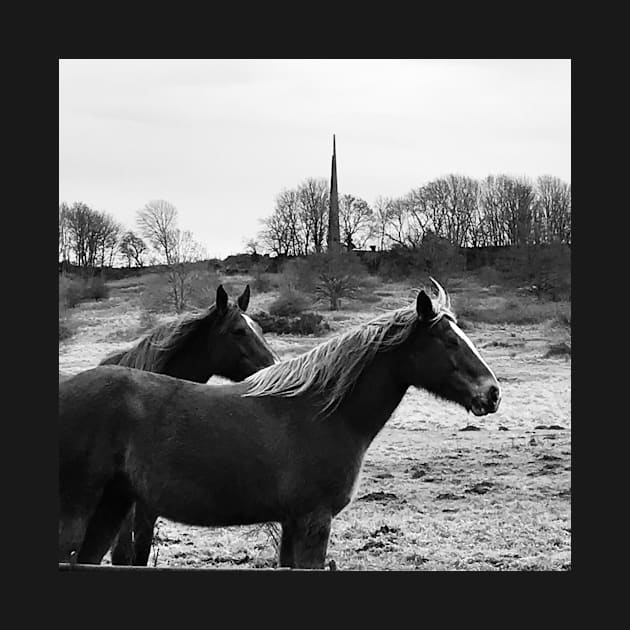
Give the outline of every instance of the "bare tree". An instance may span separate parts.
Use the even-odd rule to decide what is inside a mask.
[[[407,201],[403,198],[389,199],[387,214],[387,237],[390,242],[403,247],[417,247],[421,243],[422,237],[416,230],[410,228],[409,220],[410,216]]]
[[[449,175],[447,179],[449,186],[449,212],[447,216],[447,232],[444,236],[455,246],[463,247],[469,245],[476,240],[475,234],[479,219],[479,185],[477,181],[469,177],[457,175]]]
[[[69,255],[73,252],[75,262],[86,274],[98,266],[103,267],[106,261],[112,263],[121,227],[109,214],[94,210],[82,202],[76,202],[70,207],[63,203],[60,209],[60,248],[63,244],[65,260],[69,260]]]
[[[429,200],[426,189],[422,186],[411,191],[402,201],[399,212],[406,214],[405,221],[399,220],[399,240],[404,244],[405,240],[413,247],[417,247],[422,243],[431,221],[431,210]],[[407,233],[407,238],[403,238],[402,230],[404,225],[406,225]]]
[[[285,236],[286,232],[286,227],[275,212],[271,216],[261,220],[262,228],[258,235],[261,242],[265,250],[278,256],[284,256],[288,255],[288,250],[287,241]]]
[[[189,264],[205,258],[205,250],[193,237],[191,231],[181,231],[177,225],[178,214],[176,208],[170,202],[162,200],[148,202],[137,214],[137,221],[139,229],[144,237],[150,242],[156,252],[167,268],[167,276],[171,291],[171,300],[176,312],[180,313],[186,309],[188,296],[194,271]]]
[[[70,261],[71,245],[68,216],[70,212],[70,208],[67,203],[63,202],[59,205],[59,261],[66,264]]]
[[[122,226],[109,214],[101,212],[100,216],[98,236],[98,245],[100,260],[100,266],[102,269],[107,261],[108,266],[112,267],[115,254],[117,253],[122,230]]]
[[[138,229],[151,245],[165,264],[169,265],[175,262],[173,258],[173,251],[175,247],[175,236],[177,228],[177,210],[173,204],[164,200],[154,200],[147,203],[142,209],[137,212],[137,221]]]
[[[319,299],[328,301],[330,310],[338,310],[341,304],[341,299],[356,297],[363,284],[366,274],[366,270],[353,252],[344,252],[342,253],[325,253],[309,257],[308,261],[315,274],[315,292]]]
[[[258,250],[260,249],[260,245],[259,241],[255,238],[250,238],[245,241],[246,252],[254,257],[258,255]]]
[[[538,178],[535,189],[536,201],[534,227],[536,242],[559,243],[571,243],[571,186],[556,177],[546,175]]]
[[[391,200],[392,199],[380,196],[375,199],[373,214],[373,234],[376,236],[379,250],[384,250],[388,239],[387,230],[390,221],[391,207]]]
[[[329,197],[328,183],[324,178],[309,178],[300,184],[297,190],[297,195],[299,206],[299,224],[303,234],[305,243],[304,254],[307,254],[312,243],[312,251],[319,253],[323,252],[327,232]]]
[[[452,174],[432,180],[399,198],[377,197],[372,210],[365,201],[344,194],[340,199],[341,238],[347,246],[364,246],[369,237],[376,237],[380,251],[393,244],[409,249],[420,249],[429,233],[435,244],[442,238],[456,247],[519,246],[542,243],[571,243],[571,187],[557,178],[546,176],[538,178],[535,187],[528,178],[503,175],[489,176],[481,181],[460,175]],[[273,215],[264,221],[265,228],[260,239],[267,249],[280,255],[302,255],[324,251],[328,189],[326,181],[311,178],[304,181],[297,189],[283,192],[277,198]]]
[[[127,259],[128,267],[131,267],[133,262],[136,267],[142,268],[144,265],[144,254],[147,249],[147,246],[145,242],[131,231],[127,231],[120,240],[119,249],[122,255]]]
[[[70,250],[74,255],[75,261],[78,266],[83,268],[87,266],[89,257],[88,250],[88,238],[93,211],[85,204],[81,202],[76,202],[69,208],[65,207],[65,227],[69,244]]]
[[[190,264],[204,259],[206,255],[205,248],[193,238],[192,232],[176,229],[173,237],[172,263],[169,267],[168,272],[173,298],[173,305],[178,313],[182,312],[187,308],[191,288],[197,272],[191,268]]]
[[[466,246],[476,239],[475,232],[479,220],[478,197],[478,182],[473,179],[457,175],[449,175],[434,180],[421,187],[414,189],[401,201],[402,205],[397,213],[395,240],[400,244],[416,248],[422,243],[426,234],[430,232],[440,238],[448,239],[455,246]]]
[[[534,199],[534,191],[531,182],[525,178],[510,178],[508,190],[507,203],[508,221],[512,245],[521,246],[528,245],[530,241],[531,230]]]
[[[366,201],[348,194],[344,194],[339,199],[339,211],[341,238],[345,245],[347,250],[350,251],[355,248],[363,248],[372,234],[373,224],[373,212]]]
[[[275,208],[271,216],[262,221],[264,227],[260,234],[260,239],[268,250],[280,256],[296,256],[305,254],[307,246],[304,236],[304,232],[300,226],[300,213],[297,190],[283,190],[276,198]]]
[[[505,187],[503,181],[505,176],[496,176],[490,175],[481,183],[480,200],[481,215],[480,230],[480,241],[482,245],[489,246],[501,246],[509,244],[509,236],[508,223],[504,209],[505,205],[504,199],[505,195],[504,191]]]

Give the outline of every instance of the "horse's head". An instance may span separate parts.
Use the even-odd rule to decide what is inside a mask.
[[[241,381],[261,369],[277,362],[277,357],[264,338],[261,327],[244,313],[249,303],[250,293],[249,284],[237,299],[236,304],[229,304],[227,294],[220,284],[216,292],[215,314],[210,334],[210,342],[216,363],[215,373],[235,381]]]
[[[434,301],[423,289],[419,293],[416,300],[417,321],[414,329],[404,347],[405,357],[401,365],[403,376],[407,383],[427,390],[433,394],[461,405],[478,416],[496,412],[501,399],[500,386],[494,374],[465,333],[460,329],[450,308],[450,300],[442,287],[431,278],[437,289],[438,295]]]

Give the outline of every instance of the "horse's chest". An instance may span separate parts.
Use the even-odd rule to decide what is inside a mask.
[[[352,470],[348,476],[339,494],[337,503],[334,507],[333,511],[335,514],[340,511],[350,503],[355,497],[357,493],[360,481],[362,465],[362,460]]]
[[[349,504],[354,497],[358,487],[362,463],[358,460],[351,460],[343,463],[335,462],[320,462],[318,470],[312,470],[310,475],[302,477],[304,484],[303,491],[305,496],[309,496],[313,502],[327,507],[333,514],[336,514]]]

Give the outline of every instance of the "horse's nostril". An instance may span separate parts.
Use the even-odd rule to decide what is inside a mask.
[[[499,388],[495,385],[491,386],[488,393],[488,400],[494,404],[498,401],[499,397]]]

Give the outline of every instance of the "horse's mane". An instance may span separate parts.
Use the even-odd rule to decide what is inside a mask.
[[[215,305],[199,314],[189,315],[174,321],[163,324],[155,328],[146,336],[131,348],[113,353],[104,358],[99,365],[114,364],[154,372],[162,372],[175,353],[182,348],[199,329],[215,312]]]
[[[319,415],[324,416],[331,414],[354,385],[362,372],[378,352],[400,345],[408,338],[418,320],[415,303],[382,315],[345,333],[336,336],[320,344],[306,353],[263,369],[248,377],[244,382],[248,387],[243,396],[265,396],[270,395],[288,397],[309,393],[324,395],[324,404]],[[445,316],[455,319],[454,313],[446,304],[433,300],[436,315],[428,324],[433,325]]]

